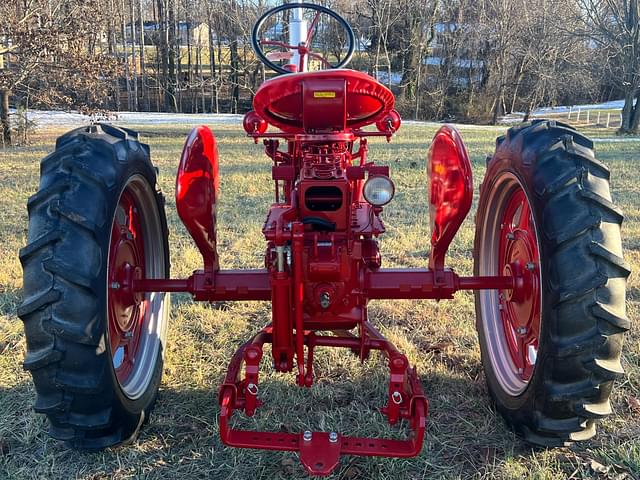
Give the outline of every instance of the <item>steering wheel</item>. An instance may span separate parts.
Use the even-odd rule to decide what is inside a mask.
[[[276,72],[285,74],[293,72],[277,64],[273,60],[286,60],[292,57],[291,50],[297,50],[300,57],[300,65],[295,66],[301,70],[304,63],[304,56],[320,61],[324,67],[334,69],[343,67],[349,63],[355,48],[355,37],[353,31],[345,19],[330,9],[323,6],[309,3],[289,3],[274,8],[268,11],[259,18],[252,31],[252,46],[258,58],[268,67]],[[307,32],[306,40],[297,45],[289,45],[287,41],[279,41],[260,38],[260,31],[268,19],[278,13],[295,9],[302,9],[316,11]],[[318,20],[321,14],[326,14],[333,18],[346,33],[348,45],[346,56],[338,59],[336,64],[331,63],[325,56],[311,51],[311,46],[315,35],[319,29]],[[275,46],[287,51],[265,53],[262,46]],[[270,29],[276,34],[283,35],[285,28],[278,29],[279,23]]]

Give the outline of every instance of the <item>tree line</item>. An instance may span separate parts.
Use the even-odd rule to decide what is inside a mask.
[[[527,116],[540,105],[569,104],[624,98],[620,133],[640,133],[640,0],[325,0],[318,2],[339,12],[353,27],[358,45],[351,67],[368,72],[395,92],[400,113],[407,118],[496,123],[504,114],[519,111]],[[72,108],[84,111],[244,112],[250,108],[252,97],[259,85],[272,75],[256,59],[250,45],[251,28],[256,19],[275,3],[259,0],[7,0],[0,5],[0,127],[4,144],[12,143],[9,108]]]

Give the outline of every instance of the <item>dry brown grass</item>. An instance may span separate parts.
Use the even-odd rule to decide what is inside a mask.
[[[261,479],[306,477],[294,454],[223,448],[218,436],[216,392],[227,363],[237,346],[269,320],[269,304],[242,302],[207,305],[194,303],[186,296],[174,296],[165,374],[156,410],[136,444],[95,454],[79,454],[48,438],[44,419],[30,410],[34,395],[30,377],[20,368],[25,349],[21,323],[14,314],[20,299],[22,277],[17,251],[26,243],[26,201],[38,185],[38,162],[52,147],[58,129],[39,132],[30,146],[0,152],[0,191],[2,219],[0,226],[0,479],[74,478]],[[640,336],[635,328],[627,335],[624,362],[628,375],[613,392],[613,415],[603,423],[595,440],[573,447],[546,451],[530,449],[511,433],[488,403],[475,332],[472,294],[459,293],[452,302],[373,302],[370,317],[416,363],[431,404],[425,448],[415,459],[396,459],[345,457],[332,479],[514,478],[618,478],[638,476],[640,469],[640,411],[632,409],[632,399],[640,396]],[[310,391],[294,387],[292,375],[274,375],[265,361],[262,391],[266,404],[255,417],[238,423],[255,428],[322,429],[362,435],[393,434],[375,408],[384,402],[385,364],[376,356],[363,365],[345,352],[317,352],[317,383]],[[272,193],[268,158],[235,127],[214,125],[220,148],[223,197],[218,224],[222,265],[226,268],[260,267],[264,245],[260,230]],[[389,231],[381,242],[385,266],[425,266],[428,248],[428,225],[423,161],[434,126],[406,125],[391,145],[372,141],[371,159],[390,164],[399,194],[383,215]],[[190,127],[177,125],[168,127],[141,127],[143,138],[151,145],[153,161],[161,168],[160,182],[167,195],[173,276],[185,276],[199,266],[200,258],[175,213],[173,198],[174,178],[182,142]],[[597,153],[612,169],[613,196],[627,215],[622,234],[626,257],[635,272],[640,266],[639,143],[597,143]],[[498,128],[462,128],[473,160],[476,187],[484,171],[484,156],[491,153]],[[448,263],[460,273],[470,274],[472,267],[473,211],[463,226],[451,250]],[[640,285],[635,274],[629,280],[628,314],[635,325],[640,311]],[[431,349],[433,344],[442,344],[445,348]]]

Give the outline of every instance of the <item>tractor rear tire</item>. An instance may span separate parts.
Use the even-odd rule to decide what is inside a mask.
[[[134,440],[156,399],[163,368],[163,350],[170,304],[168,294],[140,294],[129,304],[115,301],[110,263],[140,255],[139,272],[150,278],[164,278],[169,276],[168,237],[163,197],[156,185],[156,171],[150,161],[148,146],[140,143],[136,132],[100,123],[74,130],[58,138],[55,151],[42,160],[39,191],[28,200],[29,222],[28,245],[19,251],[24,273],[24,297],[17,313],[24,323],[27,346],[24,368],[31,372],[36,392],[35,410],[48,416],[51,436],[76,449],[95,451]],[[116,343],[112,326],[114,321],[132,320],[129,327],[119,329]],[[126,346],[120,346],[120,337],[130,339]],[[120,318],[111,313],[115,309]]]
[[[480,192],[474,249],[474,274],[479,275],[503,275],[518,269],[525,273],[526,292],[516,299],[511,291],[476,291],[476,318],[482,361],[489,392],[498,410],[509,425],[529,443],[545,447],[565,445],[594,437],[596,422],[611,413],[610,396],[614,380],[622,376],[621,353],[623,334],[630,325],[625,313],[625,290],[629,267],[623,259],[620,232],[623,214],[612,202],[609,185],[610,170],[594,156],[592,142],[568,125],[552,121],[539,120],[510,129],[505,136],[498,138],[495,155],[489,159]],[[528,208],[532,215],[523,218]]]

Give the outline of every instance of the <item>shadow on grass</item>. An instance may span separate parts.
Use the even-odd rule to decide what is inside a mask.
[[[0,388],[0,478],[161,478],[166,479],[201,478],[238,480],[308,478],[295,453],[229,448],[221,444],[218,427],[217,383],[209,388],[162,387],[155,409],[134,444],[91,454],[72,451],[61,443],[51,440],[46,433],[46,422],[32,411],[33,391],[28,382],[12,388]],[[422,378],[426,393],[430,398],[430,411],[423,450],[419,456],[410,459],[344,456],[330,479],[492,478],[501,465],[515,461],[527,464],[539,461],[536,452],[514,436],[491,408],[481,384],[445,375],[425,373]],[[390,427],[376,408],[384,399],[385,386],[376,376],[351,380],[343,377],[337,380],[320,379],[312,389],[303,389],[293,385],[282,377],[271,377],[260,386],[266,402],[251,419],[237,411],[233,426],[255,430],[286,431],[296,433],[307,429],[339,432],[344,435],[398,438],[408,430],[405,425]],[[559,466],[568,474],[574,465]],[[556,455],[561,458],[569,451],[565,449]],[[336,391],[347,392],[347,397],[336,395]]]
[[[412,459],[402,459],[363,457],[343,457],[338,468],[331,478],[431,478],[435,476],[476,476],[513,456],[527,457],[532,451],[513,435],[489,405],[489,400],[476,383],[446,376],[425,374],[422,379],[427,395],[431,397],[425,444],[420,455]],[[272,378],[260,385],[265,403],[251,419],[236,410],[233,421],[233,427],[252,430],[299,432],[309,429],[315,431],[335,430],[344,435],[371,437],[402,438],[411,431],[405,421],[401,426],[389,426],[378,408],[384,404],[386,383],[378,382],[378,376],[351,381],[345,378],[335,381],[321,380],[310,389],[303,389],[282,380]],[[162,389],[154,414],[143,435],[162,435],[169,450],[180,449],[184,444],[196,445],[209,444],[213,450],[213,456],[233,465],[240,465],[237,478],[276,478],[280,475],[304,478],[304,473],[295,455],[290,453],[247,450],[223,447],[219,437],[217,391],[219,385],[212,385],[210,389]],[[263,477],[254,469],[258,464],[264,467]]]

